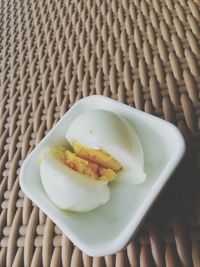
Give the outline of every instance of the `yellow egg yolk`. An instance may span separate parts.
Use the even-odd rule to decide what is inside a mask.
[[[81,146],[77,141],[72,144],[75,153],[65,149],[66,148],[52,149],[51,151],[55,157],[55,158],[75,171],[76,171],[93,179],[109,181],[110,182],[114,180],[117,175],[116,171],[118,171],[122,168],[121,164],[117,161],[110,155],[106,152],[102,150],[97,150],[91,149]]]
[[[105,151],[101,149],[92,149],[81,145],[76,141],[72,142],[72,144],[75,154],[84,159],[95,163],[105,168],[107,168],[111,169],[115,171],[119,171],[122,167],[120,163],[109,154]]]

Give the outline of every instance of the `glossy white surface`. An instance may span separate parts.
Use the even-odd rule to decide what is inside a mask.
[[[118,116],[114,113],[103,110],[98,109],[98,110],[87,111],[80,114],[70,125],[65,136],[71,145],[74,141],[78,141],[82,145],[94,149],[101,149],[107,152],[115,158],[123,166],[123,170],[119,172],[117,177],[117,181],[129,184],[138,184],[144,182],[146,175],[143,170],[144,168],[144,160],[143,149],[139,138],[133,127],[122,117]]]
[[[55,126],[25,160],[20,171],[20,185],[25,194],[51,218],[74,243],[77,246],[84,252],[92,256],[101,256],[115,253],[123,248],[138,228],[145,215],[168,180],[184,153],[185,149],[185,144],[182,136],[177,128],[171,124],[165,121],[108,98],[101,96],[92,96],[83,99],[76,103],[60,120]],[[42,185],[39,170],[38,159],[42,151],[51,146],[60,146],[66,143],[65,134],[69,126],[78,115],[86,111],[96,109],[100,109],[109,110],[123,117],[132,124],[140,139],[144,150],[144,169],[147,174],[147,178],[145,182],[141,184],[132,186],[119,183],[113,183],[110,185],[111,193],[110,200],[104,205],[92,211],[83,213],[78,213],[67,211],[63,211],[53,204],[45,192]]]
[[[46,192],[50,198],[56,205],[62,209],[64,209],[82,212],[88,211],[106,203],[110,197],[110,192],[107,181],[99,181],[91,179],[67,167],[53,157],[52,153],[47,150],[42,153],[42,161],[40,165],[40,174],[42,183],[44,188]]]

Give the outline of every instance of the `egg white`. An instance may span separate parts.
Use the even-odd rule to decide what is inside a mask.
[[[124,119],[120,116],[108,111],[102,110],[91,110],[83,113],[74,120],[69,127],[67,131],[65,137],[71,145],[74,141],[78,141],[82,145],[94,149],[101,149],[105,151],[111,155],[123,165],[123,170],[119,172],[118,176],[116,180],[123,183],[134,184],[142,183],[146,179],[146,175],[143,170],[144,168],[144,160],[143,149],[139,138],[137,134],[131,125]]]
[[[47,150],[43,152],[41,159],[40,172],[41,180],[44,188],[49,197],[59,208],[64,209],[75,211],[82,212],[88,211],[96,208],[101,205],[105,204],[110,198],[110,191],[106,181],[100,181],[94,180],[81,174],[74,171],[63,164],[56,159],[55,160],[54,156]]]

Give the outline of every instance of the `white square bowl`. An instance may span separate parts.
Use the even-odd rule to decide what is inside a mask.
[[[100,96],[90,96],[79,101],[67,112],[24,161],[20,173],[20,184],[23,191],[40,209],[50,217],[71,240],[71,241],[85,253],[92,256],[102,256],[115,253],[122,249],[136,232],[142,220],[170,177],[183,155],[185,150],[185,144],[182,136],[177,128],[173,125],[163,120],[106,97]],[[147,179],[143,184],[131,186],[114,182],[110,184],[111,194],[110,200],[104,205],[92,211],[83,213],[78,213],[61,210],[55,205],[51,201],[45,192],[40,179],[38,160],[42,151],[47,148],[53,146],[59,146],[66,142],[65,138],[65,134],[71,122],[80,114],[86,111],[95,109],[102,109],[111,111],[125,118],[135,129],[141,141],[144,151],[145,171],[147,174]]]

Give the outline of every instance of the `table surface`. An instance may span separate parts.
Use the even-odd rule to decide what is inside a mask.
[[[0,156],[0,266],[32,266],[109,266],[132,266],[137,267],[165,266],[169,267],[186,266],[200,266],[200,198],[199,194],[200,124],[200,4],[199,0],[62,0],[9,0],[0,0]],[[153,207],[138,233],[124,250],[116,254],[99,258],[92,258],[82,253],[41,210],[24,195],[19,186],[19,169],[25,158],[59,119],[77,100],[92,94],[98,94],[107,96],[170,121],[179,127],[187,142],[187,154],[169,183]]]

